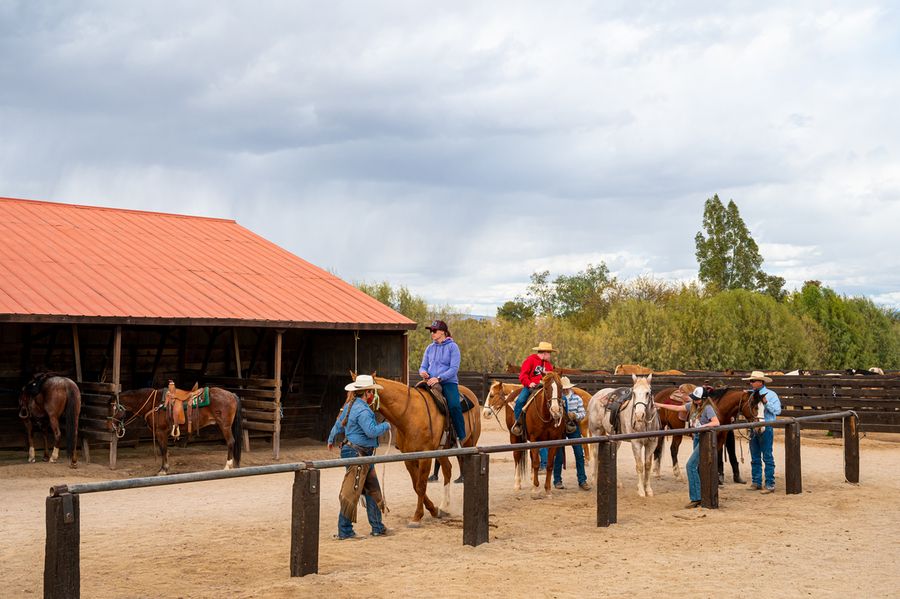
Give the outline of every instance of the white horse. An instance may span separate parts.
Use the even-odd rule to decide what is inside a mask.
[[[632,375],[633,387],[609,388],[603,389],[592,396],[588,406],[590,436],[599,436],[618,433],[627,433],[659,430],[660,425],[657,410],[654,405],[651,387],[652,374],[645,378]],[[650,480],[654,452],[660,439],[656,438],[631,440],[638,479],[638,493],[641,497],[653,496]],[[623,400],[618,413],[619,430],[615,430],[611,422],[608,407],[610,402],[619,399]],[[596,465],[596,457],[592,457],[592,461]]]

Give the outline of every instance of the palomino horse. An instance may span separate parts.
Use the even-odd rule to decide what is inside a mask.
[[[612,390],[604,389],[595,394],[590,400],[588,409],[591,437],[618,433],[653,431],[659,430],[659,420],[657,410],[654,405],[651,384],[652,374],[645,378],[632,375],[633,387],[624,387]],[[659,442],[657,438],[631,440],[638,479],[638,493],[641,497],[654,495],[650,483],[650,475],[654,450]],[[610,420],[611,415],[608,409],[609,401],[622,400],[618,415],[618,428]]]
[[[514,423],[510,420],[513,414],[513,405],[522,387],[520,384],[503,383],[494,380],[489,388],[487,397],[485,399],[483,411],[483,417],[488,419],[494,417],[500,423],[498,413],[504,408],[504,404],[508,405],[510,409],[506,414],[506,431],[510,429]],[[591,394],[575,386],[573,390],[582,400],[586,410]],[[582,437],[589,436],[588,418],[584,418],[578,423]],[[591,461],[590,444],[582,445],[586,461],[585,467],[589,472]],[[510,438],[511,444],[517,440],[512,434]]]
[[[682,405],[689,400],[688,396],[696,387],[692,384],[686,383],[676,387],[669,387],[662,390],[654,396],[654,403],[665,403],[675,405]],[[676,430],[686,427],[686,420],[682,420],[682,413],[671,410],[662,410],[658,413],[660,420],[660,430]],[[670,450],[674,477],[679,481],[682,477],[678,461],[678,451],[683,438],[682,434],[671,437]],[[654,454],[654,460],[653,471],[656,478],[660,478],[661,457],[665,438],[659,438],[659,442]]]
[[[144,388],[121,393],[112,421],[112,426],[118,435],[124,435],[125,427],[142,416],[154,437],[155,444],[159,447],[161,455],[161,466],[157,475],[169,474],[168,447],[169,428],[165,409],[157,409],[164,400],[167,388],[159,389]],[[240,467],[242,434],[242,414],[241,401],[234,393],[218,387],[209,387],[209,405],[193,409],[198,412],[196,430],[213,424],[217,425],[227,445],[227,457],[224,470]],[[131,414],[131,418],[126,420],[126,414]]]
[[[517,443],[565,439],[565,423],[562,398],[562,384],[558,374],[551,371],[543,376],[541,384],[532,394],[530,402],[524,409],[524,440],[520,437],[511,434],[511,442]],[[539,450],[533,448],[530,452],[532,471],[532,498],[537,499],[541,498],[538,476],[539,462]],[[520,491],[526,468],[524,451],[513,451],[516,468],[515,489]],[[551,479],[552,467],[558,447],[548,447],[547,469],[545,475],[544,496],[551,496]],[[507,425],[511,427],[513,407],[507,403]]]
[[[59,418],[65,413],[66,423],[66,447],[70,460],[70,468],[77,468],[77,437],[79,417],[81,406],[81,396],[78,387],[70,378],[46,374],[39,374],[34,377],[23,387],[19,399],[19,415],[26,428],[29,448],[27,460],[31,463],[35,462],[35,453],[32,433],[34,423],[41,429],[44,439],[44,461],[55,463],[58,459],[61,435]],[[54,434],[54,449],[50,455],[45,421],[49,421],[49,425]]]
[[[375,377],[376,382],[385,388],[378,391],[378,410],[397,430],[396,446],[402,452],[426,451],[440,449],[446,418],[438,409],[433,397],[425,390],[389,379]],[[436,507],[427,495],[427,480],[431,469],[432,459],[425,459],[404,462],[409,473],[417,499],[417,506],[412,518],[408,523],[408,527],[418,527],[426,509],[434,518],[441,518],[446,512],[450,499],[449,487],[452,468],[449,458],[441,458],[444,494],[440,507]],[[463,413],[467,436],[460,444],[465,447],[474,447],[480,437],[481,425],[476,409]],[[476,407],[479,401],[468,387],[460,385],[459,389],[461,402],[465,397]]]

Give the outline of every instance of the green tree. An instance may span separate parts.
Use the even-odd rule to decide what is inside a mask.
[[[518,322],[529,321],[534,318],[534,309],[524,301],[520,299],[508,301],[498,308],[496,314],[497,318],[511,322]]]
[[[783,289],[785,282],[782,277],[766,274],[761,268],[763,261],[758,246],[740,215],[737,205],[731,199],[726,207],[716,194],[707,200],[704,207],[703,226],[705,233],[699,232],[695,235],[696,256],[699,266],[699,278],[701,282],[715,290],[742,289],[761,292],[771,296],[777,300],[782,300],[785,296]]]
[[[560,275],[554,281],[556,304],[556,314],[561,317],[570,321],[577,327],[584,330],[596,325],[608,312],[608,303],[607,292],[615,281],[610,278],[607,266],[602,262],[597,265],[588,264],[586,269],[573,275]]]

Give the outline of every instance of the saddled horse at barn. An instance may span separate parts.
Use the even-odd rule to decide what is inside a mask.
[[[652,374],[645,377],[632,376],[633,387],[621,387],[613,390],[605,389],[598,392],[591,398],[588,408],[588,415],[591,436],[599,436],[623,433],[654,431],[659,429],[660,423],[657,410],[654,405],[651,386]],[[641,497],[654,495],[649,481],[654,452],[658,443],[658,438],[636,439],[631,441],[638,478],[638,493]]]
[[[35,453],[33,439],[33,428],[36,424],[44,436],[44,461],[57,462],[62,434],[60,428],[60,418],[65,416],[66,440],[66,448],[70,461],[70,468],[77,468],[77,439],[79,419],[81,407],[81,394],[75,382],[68,378],[47,373],[43,373],[35,376],[23,386],[19,398],[19,416],[26,428],[28,443],[28,462],[35,463]],[[49,450],[47,431],[47,425],[52,430],[54,438],[52,455]]]
[[[378,410],[397,430],[396,446],[402,452],[411,452],[441,449],[441,443],[445,430],[449,425],[448,418],[441,412],[433,395],[425,389],[414,387],[389,379],[375,377],[375,381],[384,388],[378,392]],[[435,518],[443,518],[450,501],[450,481],[453,468],[449,459],[441,458],[444,492],[441,506],[437,508],[427,495],[427,481],[432,465],[431,458],[404,462],[417,495],[417,506],[412,518],[408,523],[408,527],[418,527],[426,509]],[[468,409],[463,414],[466,430],[466,439],[460,442],[463,447],[474,447],[480,438],[481,424],[477,409]],[[478,401],[472,390],[459,384],[460,402],[468,401],[473,407],[478,406]]]
[[[242,444],[242,410],[240,398],[228,390],[216,387],[206,387],[192,392],[180,390],[171,391],[175,386],[159,389],[147,388],[121,392],[111,421],[113,429],[121,436],[131,423],[142,417],[153,436],[155,445],[160,449],[161,465],[157,475],[169,474],[168,449],[168,439],[174,428],[180,435],[182,425],[188,435],[215,424],[224,438],[227,448],[227,455],[224,470],[240,467]],[[182,412],[185,418],[178,418]]]

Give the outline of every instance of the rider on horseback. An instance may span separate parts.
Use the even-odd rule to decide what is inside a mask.
[[[514,406],[514,412],[515,424],[511,430],[512,435],[522,436],[524,431],[524,424],[522,416],[523,408],[530,394],[541,382],[544,375],[554,369],[550,359],[551,353],[556,351],[549,342],[541,341],[537,347],[532,348],[533,353],[524,360],[520,370],[519,379],[523,386]]]

